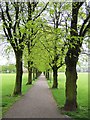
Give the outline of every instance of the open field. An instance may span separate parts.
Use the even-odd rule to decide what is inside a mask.
[[[2,112],[3,116],[5,113],[16,100],[20,99],[20,95],[19,97],[14,97],[12,96],[14,88],[15,82],[15,74],[2,74]],[[27,74],[23,74],[23,81],[22,85],[23,83],[22,88],[22,94],[24,95],[27,91],[32,85],[27,85],[29,86],[26,85],[27,79]]]
[[[79,107],[77,111],[75,112],[65,112],[63,113],[71,116],[74,118],[88,118],[88,99],[89,101],[88,94],[88,73],[79,73],[78,75],[78,79],[77,83],[78,87],[77,89],[78,95],[78,103]],[[5,113],[16,100],[20,99],[20,97],[13,97],[11,96],[13,92],[15,81],[15,74],[2,74],[2,108],[3,106],[2,112],[4,116]],[[63,107],[65,102],[65,77],[64,73],[59,73],[58,79],[59,81],[59,88],[57,89],[51,89],[54,97],[57,103],[59,108]],[[27,78],[27,74],[24,74],[23,77],[23,81],[22,92],[24,95],[31,86],[30,84],[30,86],[26,86]],[[48,81],[48,82],[51,88],[52,85],[52,82]],[[0,83],[0,87],[1,89],[1,85]]]
[[[78,77],[77,84],[78,88],[77,86],[77,96],[78,104],[79,106],[77,111],[75,112],[64,112],[64,113],[73,117],[74,118],[79,118],[77,119],[82,118],[86,118],[84,119],[88,118],[88,100],[89,102],[88,93],[88,73],[78,73]],[[63,107],[65,102],[65,77],[64,73],[59,73],[58,79],[59,81],[59,88],[57,89],[51,89],[52,91],[52,93],[57,103],[59,108]],[[52,83],[48,82],[51,88],[52,84]]]

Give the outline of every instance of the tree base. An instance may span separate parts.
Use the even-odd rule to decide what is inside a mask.
[[[22,93],[20,92],[14,92],[12,96],[16,96],[14,97],[18,96],[22,96]]]
[[[26,83],[26,85],[32,85],[32,82],[28,82],[30,83]]]
[[[35,78],[32,80],[35,81],[37,79]]]
[[[76,111],[77,109],[77,104],[75,103],[73,104],[65,104],[64,108],[62,108],[66,111]]]
[[[58,87],[53,85],[52,88],[54,89],[58,89]]]

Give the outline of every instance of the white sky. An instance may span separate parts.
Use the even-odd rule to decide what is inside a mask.
[[[13,64],[15,64],[15,56],[14,55],[10,55],[9,58],[5,56],[2,56],[0,53],[0,65]]]
[[[2,21],[0,21],[0,65],[11,64],[9,63],[15,64],[15,57],[14,53],[12,54],[11,52],[8,59],[8,57],[5,53],[5,48],[7,47],[7,43],[2,41],[2,35],[4,35],[4,33],[2,27]],[[3,43],[3,44],[2,45],[2,43]]]

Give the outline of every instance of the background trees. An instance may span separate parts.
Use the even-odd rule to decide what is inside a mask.
[[[34,42],[35,37],[37,36],[38,30],[38,26],[40,24],[40,20],[38,25],[38,21],[39,20],[37,20],[40,16],[42,13],[46,8],[48,4],[47,2],[46,5],[44,7],[39,5],[40,4],[36,1],[31,1],[33,2],[28,2],[27,4],[28,8],[27,6],[28,10],[28,15],[27,13],[28,16],[26,17],[28,17],[26,30],[27,38],[27,43],[26,43],[28,50],[27,48],[28,52],[28,57],[29,55],[30,56],[32,47],[33,47],[35,43]],[[30,58],[31,57],[29,57],[28,62],[28,80],[27,85],[32,84],[32,67],[33,63]],[[39,6],[41,8],[39,11]]]
[[[49,19],[48,17],[48,20],[46,16],[46,18],[47,24],[43,26],[43,33],[44,31],[43,35],[42,40],[39,41],[43,44],[43,46],[47,51],[49,55],[49,64],[51,68],[53,71],[53,88],[57,88],[58,86],[58,82],[57,78],[58,74],[58,70],[64,63],[64,59],[67,49],[68,45],[67,47],[67,42],[65,38],[66,29],[61,27],[65,26],[65,22],[67,21],[64,20],[63,11],[63,5],[62,3],[58,3],[52,2],[54,3],[51,3],[48,7],[47,11]]]

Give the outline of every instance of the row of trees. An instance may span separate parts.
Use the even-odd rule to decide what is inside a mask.
[[[25,65],[28,69],[28,80],[27,84],[32,84],[32,67],[38,68],[39,69],[43,71],[47,70],[48,72],[51,68],[53,71],[53,88],[57,88],[58,86],[58,81],[57,77],[58,73],[58,69],[63,65],[65,64],[66,66],[66,100],[64,108],[66,110],[76,110],[77,106],[77,87],[76,83],[77,79],[77,74],[76,67],[83,42],[84,38],[87,37],[88,39],[88,35],[90,28],[90,12],[89,5],[88,5],[84,2],[61,3],[55,3],[57,2],[42,4],[35,1],[31,2],[25,2],[27,3],[19,2],[7,2],[3,3],[3,6],[1,3],[1,8],[3,25],[3,29],[8,41],[9,41],[14,51],[16,58],[16,82],[14,91],[14,95],[20,95],[21,93],[22,79],[23,70],[22,63],[23,59],[23,55],[24,53]],[[43,61],[43,67],[39,66]],[[87,14],[86,15],[85,8],[87,12]]]
[[[28,48],[28,54],[30,54],[30,47],[32,46],[31,44],[32,40],[28,39],[30,38],[30,36],[28,33],[29,29],[28,30],[28,25],[32,23],[31,22],[38,18],[45,8],[46,6],[42,10],[42,11],[37,14],[32,18],[31,18],[36,6],[37,6],[38,3],[36,2],[31,2],[33,3],[27,2],[29,3],[15,2],[6,2],[2,5],[1,3],[1,8],[3,24],[3,29],[5,34],[7,38],[7,41],[9,41],[14,51],[16,59],[16,83],[14,91],[14,95],[18,95],[18,94],[20,95],[21,94],[22,78],[23,71],[22,62],[22,58],[24,49],[27,44]],[[28,62],[28,84],[32,84],[32,80],[31,75],[32,71],[31,70],[30,64],[32,64],[32,63],[29,59]],[[34,31],[33,30],[31,27],[32,31],[31,30],[30,34]]]

